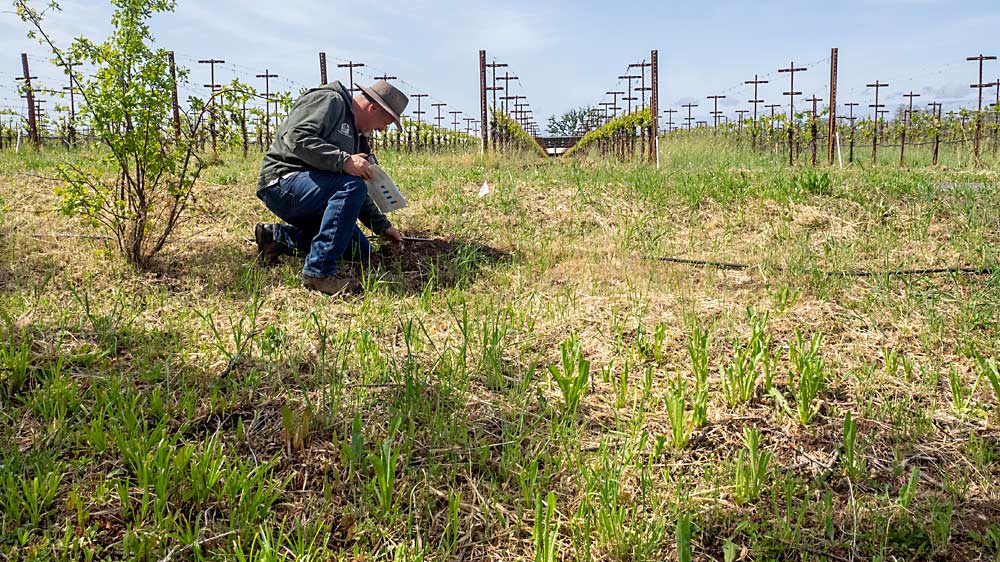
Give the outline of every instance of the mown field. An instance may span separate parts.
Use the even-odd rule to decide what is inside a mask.
[[[1000,192],[995,161],[984,169],[786,168],[777,156],[751,154],[714,139],[678,139],[663,144],[661,169],[589,159],[480,158],[478,154],[422,155],[382,153],[380,158],[412,203],[391,218],[406,236],[441,240],[413,243],[402,260],[385,259],[365,275],[365,295],[339,300],[300,287],[301,257],[264,270],[254,260],[253,223],[272,220],[254,195],[259,160],[226,155],[203,175],[195,211],[149,272],[126,268],[100,232],[56,212],[56,163],[93,154],[0,154],[0,558],[11,560],[676,560],[865,560],[1000,560],[1000,272],[884,275],[898,269],[995,266],[1000,246]],[[662,256],[748,264],[737,270],[663,261]]]

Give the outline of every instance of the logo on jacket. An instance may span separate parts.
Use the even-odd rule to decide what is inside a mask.
[[[339,133],[346,136],[350,137],[351,135],[351,129],[349,124],[345,122],[340,125],[340,126],[338,130]]]

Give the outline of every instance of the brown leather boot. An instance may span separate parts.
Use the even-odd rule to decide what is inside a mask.
[[[266,224],[256,224],[254,230],[255,240],[257,245],[258,253],[257,260],[263,266],[272,266],[278,264],[281,253],[279,245],[274,239],[272,225]]]
[[[302,274],[303,286],[307,289],[321,292],[328,295],[349,294],[361,293],[364,290],[362,284],[355,278],[337,276],[331,277],[314,277]]]

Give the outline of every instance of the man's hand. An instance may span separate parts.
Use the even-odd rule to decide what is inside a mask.
[[[400,253],[403,249],[403,238],[399,231],[394,227],[390,227],[381,234],[382,239],[389,244],[393,253]]]
[[[350,156],[343,166],[343,171],[347,174],[367,180],[374,178],[374,173],[369,162],[366,158],[367,154],[355,154]]]

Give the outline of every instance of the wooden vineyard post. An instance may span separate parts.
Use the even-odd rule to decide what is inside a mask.
[[[790,90],[782,94],[788,95],[790,99],[790,108],[787,123],[788,132],[789,166],[794,165],[794,158],[795,138],[794,131],[795,127],[793,124],[795,120],[794,107],[794,97],[803,93],[795,90],[794,85],[794,76],[796,72],[803,72],[807,70],[806,66],[796,68],[793,61],[788,68],[778,70],[779,73],[790,73]]]
[[[658,58],[658,50],[651,50],[650,68],[651,74],[650,111],[652,122],[650,139],[651,137],[650,149],[652,152],[652,160],[658,169],[660,165],[659,152],[659,135],[658,131],[659,115],[659,81]]]
[[[834,162],[834,148],[837,120],[837,90],[838,64],[839,52],[838,48],[831,48],[830,78],[829,118],[828,133],[828,163],[831,167]]]
[[[967,61],[973,61],[978,62],[979,69],[978,82],[970,86],[971,88],[978,89],[978,102],[975,127],[974,140],[974,160],[976,166],[980,165],[980,139],[982,131],[982,107],[983,89],[994,86],[992,83],[983,83],[983,65],[984,61],[993,61],[997,60],[997,56],[987,56],[980,54],[979,56],[967,57]]]
[[[16,78],[24,82],[25,96],[27,100],[28,114],[29,139],[37,148],[40,144],[40,137],[37,124],[36,115],[36,105],[34,96],[34,92],[31,85],[31,80],[37,78],[30,75],[27,53],[21,53],[23,77]]]
[[[480,112],[482,121],[487,123],[487,107],[486,84],[486,50],[479,50],[480,81]],[[485,155],[489,145],[487,127],[482,127],[481,150],[481,154]]]
[[[763,104],[765,100],[759,99],[759,85],[770,83],[766,80],[760,80],[758,75],[755,76],[753,80],[749,80],[744,82],[745,85],[754,85],[754,92],[753,99],[747,101],[753,105],[752,126],[753,130],[752,135],[752,146],[756,147],[758,131],[757,122],[758,117],[757,112],[757,108],[759,104]]]
[[[877,79],[876,82],[871,84],[867,84],[866,87],[875,88],[875,103],[868,106],[874,109],[873,138],[872,145],[873,143],[872,159],[873,165],[877,165],[877,149],[879,133],[879,129],[880,109],[886,105],[882,104],[879,104],[879,93],[880,89],[889,85],[889,84],[879,82]]]
[[[902,134],[901,133],[900,156],[900,165],[901,167],[905,166],[905,150],[907,129],[909,125],[909,121],[912,117],[913,105],[913,99],[921,96],[912,91],[903,95],[909,99],[909,106],[907,110],[904,114]]]

